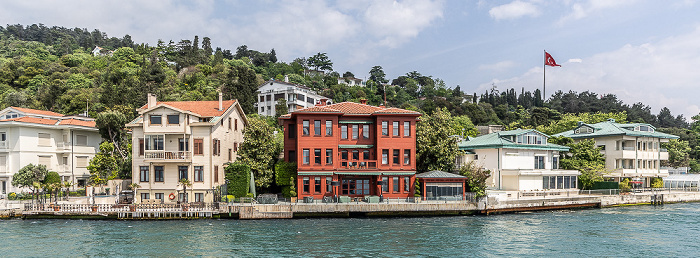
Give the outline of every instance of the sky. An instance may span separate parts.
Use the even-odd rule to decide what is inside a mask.
[[[696,0],[538,0],[448,1],[412,0],[398,1],[384,0],[328,1],[318,0],[254,1],[250,0],[194,1],[126,0],[112,1],[34,0],[30,1],[3,1],[0,11],[0,24],[40,24],[73,28],[98,29],[119,39],[128,33],[135,42],[155,45],[159,39],[166,41],[210,37],[213,45],[234,51],[240,45],[263,52],[275,49],[279,61],[290,62],[298,57],[308,57],[320,52],[326,53],[333,63],[333,69],[341,74],[347,71],[364,80],[373,66],[382,66],[389,80],[412,71],[442,79],[450,89],[459,86],[464,92],[481,94],[494,86],[500,90],[512,88],[530,90],[541,89],[546,71],[546,95],[559,90],[604,94],[611,93],[629,105],[640,102],[650,106],[654,113],[667,106],[674,115],[683,114],[688,120],[700,111],[700,2]],[[562,67],[543,67],[545,49]]]

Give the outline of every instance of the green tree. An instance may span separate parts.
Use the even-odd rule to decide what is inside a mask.
[[[451,136],[456,135],[451,115],[445,107],[437,110],[431,115],[424,115],[416,127],[416,133],[417,137],[416,144],[417,171],[422,172],[435,170],[450,171],[454,169],[455,158],[459,153],[457,145],[457,139]]]
[[[689,166],[690,157],[689,153],[691,150],[687,141],[684,141],[675,139],[671,139],[668,143],[662,143],[661,146],[667,150],[669,154],[669,159],[666,161],[662,161],[662,165],[671,167],[676,168],[681,167],[685,167]]]
[[[315,55],[311,57],[308,58],[307,61],[308,66],[313,67],[315,71],[326,70],[331,71],[332,69],[333,64],[328,57],[326,53],[320,53],[320,52]]]
[[[281,160],[275,166],[275,179],[276,185],[282,187],[282,194],[286,197],[296,197],[297,195],[296,185],[297,169],[296,163],[292,163]]]
[[[454,117],[453,118],[453,131],[456,132],[463,138],[470,136],[474,137],[474,136],[478,135],[478,131],[468,116],[456,116]]]
[[[109,155],[114,158],[119,167],[118,178],[131,178],[131,168],[132,150],[129,135],[124,125],[130,121],[123,112],[119,111],[119,106],[117,108],[98,113],[95,117],[96,121],[96,126],[99,130],[100,134],[105,141],[109,142],[111,146]],[[120,107],[123,109],[129,109],[126,107]]]
[[[289,113],[286,100],[283,98],[279,98],[281,99],[278,99],[276,104],[275,107],[275,118],[279,118],[279,117],[288,113]]]
[[[459,174],[467,177],[467,182],[466,180],[467,187],[466,191],[475,193],[477,197],[481,197],[486,196],[486,190],[487,186],[486,183],[487,179],[491,176],[491,171],[477,165],[473,160],[469,162],[460,168]]]
[[[565,137],[551,137],[550,142],[561,145],[567,146],[571,149],[561,155],[560,165],[562,169],[579,170],[581,174],[578,178],[579,184],[582,189],[591,189],[595,182],[603,181],[603,175],[607,173],[605,166],[605,157],[601,152],[601,147],[595,147],[595,141],[591,139],[586,139],[575,143],[571,138]]]
[[[100,144],[100,151],[91,159],[87,168],[90,173],[90,177],[89,180],[91,184],[98,186],[102,186],[106,184],[108,180],[111,180],[117,177],[120,170],[120,165],[114,152],[114,144],[105,141]]]
[[[598,112],[594,113],[582,113],[576,114],[568,113],[561,115],[561,119],[550,122],[548,125],[540,125],[536,127],[537,130],[546,134],[551,135],[571,130],[577,127],[579,121],[590,124],[602,122],[608,119],[614,119],[618,123],[625,123],[627,116],[626,112],[617,112],[605,113]]]
[[[33,192],[37,192],[34,183],[39,183],[43,181],[47,175],[48,171],[45,165],[34,165],[30,163],[22,168],[16,173],[13,176],[12,181],[12,185],[16,187],[29,187]]]
[[[276,128],[267,123],[265,119],[255,115],[248,116],[248,124],[244,131],[244,138],[246,139],[241,145],[239,153],[241,158],[239,160],[251,168],[254,174],[256,187],[265,188],[271,186],[273,179],[273,167],[282,149],[281,137],[282,133],[275,134]]]

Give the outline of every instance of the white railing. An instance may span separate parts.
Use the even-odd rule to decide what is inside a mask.
[[[188,151],[151,151],[147,150],[144,154],[144,158],[147,159],[173,160],[186,160],[191,158],[190,152]]]

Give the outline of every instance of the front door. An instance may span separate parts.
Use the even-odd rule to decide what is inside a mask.
[[[341,179],[341,195],[350,196],[361,196],[370,195],[371,190],[370,185],[371,181],[369,177],[346,177]]]

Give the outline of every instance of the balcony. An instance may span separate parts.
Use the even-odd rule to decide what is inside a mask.
[[[56,143],[57,147],[57,151],[61,152],[62,151],[66,151],[70,150],[71,146],[69,142],[58,142]]]
[[[373,170],[377,169],[377,162],[376,160],[374,161],[353,161],[355,162],[342,161],[340,166],[339,169],[356,170]]]
[[[622,147],[622,150],[629,150],[634,151],[635,149],[635,147]]]
[[[144,153],[144,159],[149,160],[153,160],[176,161],[183,161],[191,159],[191,151],[172,151],[150,150],[146,150]]]
[[[0,149],[5,149],[9,147],[9,145],[8,141],[0,141]]]

